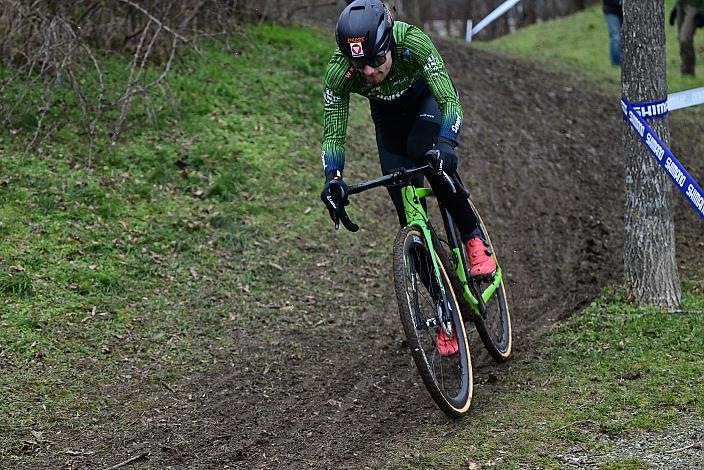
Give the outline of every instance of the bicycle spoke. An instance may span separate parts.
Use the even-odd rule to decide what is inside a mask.
[[[438,353],[437,336],[443,328],[442,324],[432,329],[428,327],[429,321],[438,321],[438,311],[444,311],[443,297],[435,276],[432,260],[427,252],[417,248],[409,251],[405,271],[407,282],[411,292],[407,292],[407,298],[412,300],[415,312],[415,326],[420,346],[427,359],[431,375],[444,395],[455,396],[462,389],[462,369],[459,354],[448,356],[443,356]],[[452,328],[453,334],[457,335],[456,328]]]

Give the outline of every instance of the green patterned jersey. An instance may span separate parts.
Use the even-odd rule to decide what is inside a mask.
[[[337,48],[328,65],[324,81],[324,126],[322,148],[323,167],[325,172],[344,169],[344,148],[349,110],[350,93],[356,93],[366,97],[370,100],[379,100],[393,102],[403,98],[403,93],[419,80],[425,80],[441,111],[441,125],[440,136],[456,141],[463,118],[463,112],[458,95],[448,75],[443,61],[431,40],[420,28],[397,20],[393,26],[393,35],[395,42],[391,69],[384,81],[377,85],[372,85],[367,82],[361,72],[352,67],[343,54]]]

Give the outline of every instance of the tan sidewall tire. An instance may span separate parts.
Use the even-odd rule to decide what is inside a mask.
[[[473,394],[473,373],[470,348],[464,324],[461,319],[460,310],[449,278],[443,262],[439,262],[440,271],[453,302],[456,313],[455,329],[461,334],[467,360],[468,390],[466,402],[460,407],[453,406],[444,396],[434,380],[425,354],[419,346],[413,319],[414,314],[407,293],[407,281],[405,261],[405,250],[408,239],[414,235],[422,239],[425,238],[420,230],[413,227],[406,227],[399,232],[394,245],[394,280],[401,319],[411,353],[421,376],[429,392],[442,411],[452,418],[462,417],[470,408]],[[443,259],[438,254],[438,260]]]

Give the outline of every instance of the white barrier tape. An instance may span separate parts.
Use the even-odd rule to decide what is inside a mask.
[[[704,103],[704,87],[698,88],[670,94],[666,100],[660,100],[653,102],[638,104],[631,103],[637,113],[645,119],[650,119],[662,117],[672,110],[681,109],[692,106],[699,105]]]
[[[468,21],[466,39],[467,42],[471,42],[471,38],[487,26],[505,13],[509,10],[516,4],[521,0],[507,0],[498,7],[482,20],[475,26],[470,30],[471,22],[472,21]]]
[[[697,105],[704,103],[704,87],[697,88],[670,94],[668,96],[667,104],[670,111]]]

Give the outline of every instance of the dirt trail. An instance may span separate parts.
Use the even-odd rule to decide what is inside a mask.
[[[82,437],[95,454],[52,459],[55,466],[97,467],[114,465],[124,457],[149,451],[149,458],[139,462],[138,468],[357,468],[383,460],[384,449],[398,438],[412,439],[411,428],[417,422],[453,428],[430,400],[401,341],[394,296],[381,260],[377,270],[363,276],[349,275],[348,292],[364,293],[372,300],[368,308],[342,314],[343,302],[335,312],[319,309],[305,318],[295,315],[267,326],[266,336],[238,329],[240,351],[229,364],[192,378],[175,389],[155,391],[147,398],[155,401],[148,413],[119,422],[110,430],[97,430]],[[485,215],[508,274],[508,289],[515,319],[516,355],[526,354],[530,345],[522,341],[528,333],[569,314],[592,299],[609,282],[617,281],[621,271],[622,235],[622,168],[619,154],[621,123],[616,99],[579,89],[560,77],[472,49],[440,43],[440,50],[462,95],[466,117],[462,135],[463,172],[475,200]],[[701,229],[683,204],[677,204],[684,235]],[[306,266],[301,271],[312,285],[319,280],[320,267]],[[367,210],[392,210],[385,200]],[[693,247],[682,254],[699,263]],[[366,255],[362,244],[352,248],[360,258]],[[479,377],[492,365],[479,364]],[[387,231],[393,232],[391,211]]]

